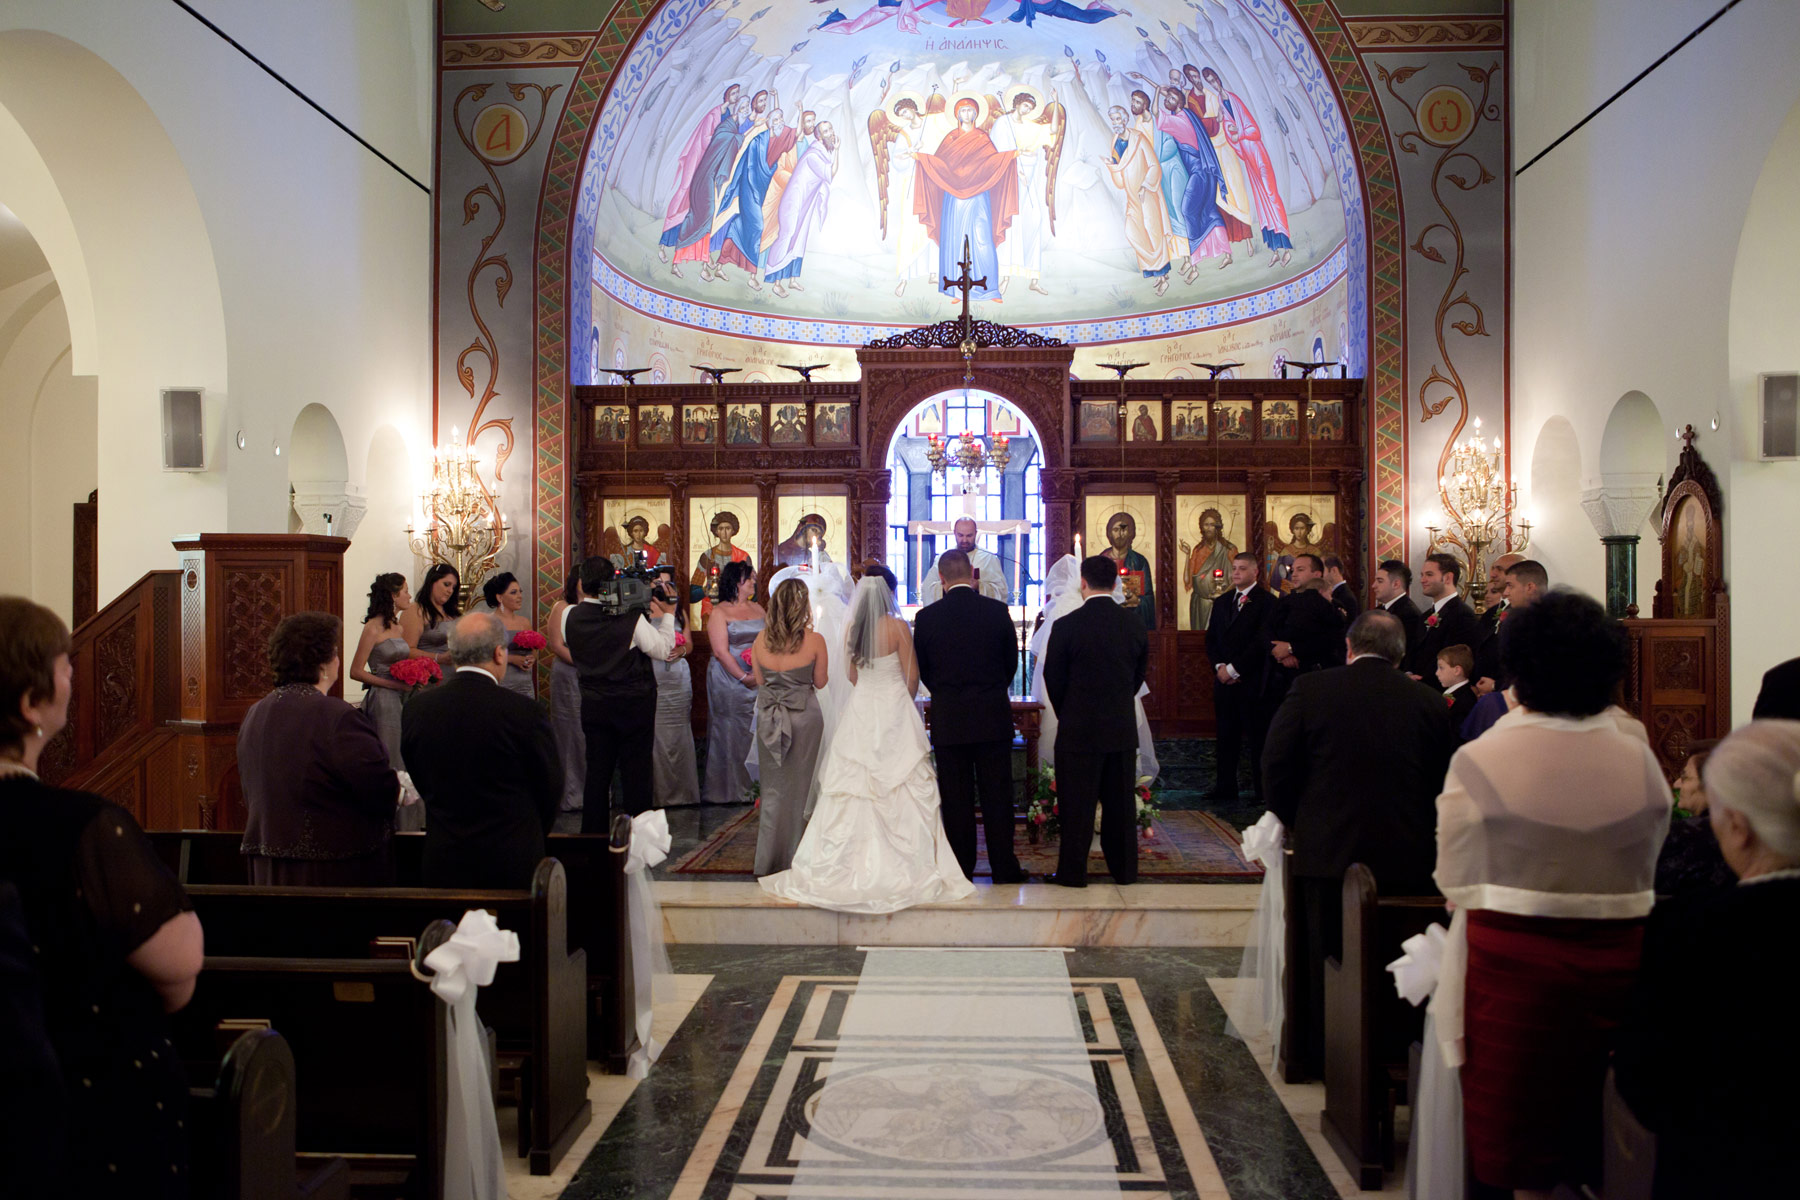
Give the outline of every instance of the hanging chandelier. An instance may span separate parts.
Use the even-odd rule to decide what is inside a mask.
[[[1494,438],[1489,449],[1481,439],[1481,418],[1475,417],[1471,435],[1454,446],[1438,485],[1447,525],[1427,525],[1430,541],[1427,553],[1450,552],[1459,555],[1468,569],[1464,578],[1475,592],[1478,612],[1486,592],[1474,584],[1485,578],[1487,552],[1501,548],[1522,554],[1530,545],[1531,523],[1516,513],[1516,487],[1503,472],[1500,439]]]
[[[474,593],[494,567],[508,540],[508,526],[493,497],[479,476],[478,461],[453,428],[449,444],[434,451],[431,486],[420,498],[425,527],[417,532],[410,522],[405,529],[412,552],[432,562],[447,562],[456,570],[464,598]]]

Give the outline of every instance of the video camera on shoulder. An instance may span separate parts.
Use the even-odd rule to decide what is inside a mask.
[[[584,578],[584,587],[607,616],[647,615],[653,598],[661,599],[656,590],[665,583],[661,575],[639,563],[623,567],[613,564],[610,578],[600,581],[597,589]],[[597,562],[591,559],[583,568],[584,577]]]

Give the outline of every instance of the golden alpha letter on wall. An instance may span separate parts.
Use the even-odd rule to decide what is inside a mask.
[[[1210,618],[1213,599],[1230,591],[1231,558],[1249,546],[1246,497],[1242,495],[1182,495],[1176,496],[1176,524],[1181,592],[1176,601],[1177,629],[1204,631]]]
[[[1147,628],[1155,628],[1155,606],[1153,568],[1156,556],[1155,496],[1145,494],[1091,493],[1084,496],[1084,551],[1089,555],[1104,554],[1117,560],[1122,567],[1126,606],[1137,611]]]

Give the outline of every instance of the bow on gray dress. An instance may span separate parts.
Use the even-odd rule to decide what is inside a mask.
[[[759,876],[788,869],[805,828],[806,801],[811,786],[823,732],[823,716],[814,686],[814,663],[777,671],[763,670],[763,686],[757,691],[755,705],[758,769],[762,795],[754,873]]]

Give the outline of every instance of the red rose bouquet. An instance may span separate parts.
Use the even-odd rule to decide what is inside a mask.
[[[747,672],[752,670],[752,657],[753,647],[746,647],[742,653],[738,656],[744,667]]]
[[[516,634],[512,640],[512,644],[515,649],[525,652],[534,652],[545,649],[547,645],[547,640],[544,635],[535,631],[527,630]]]
[[[685,633],[677,631],[674,636],[674,646],[679,650],[686,648],[690,643]]]
[[[407,658],[393,665],[390,669],[390,675],[395,681],[404,685],[410,693],[428,684],[442,680],[442,672],[437,662],[428,658]]]

